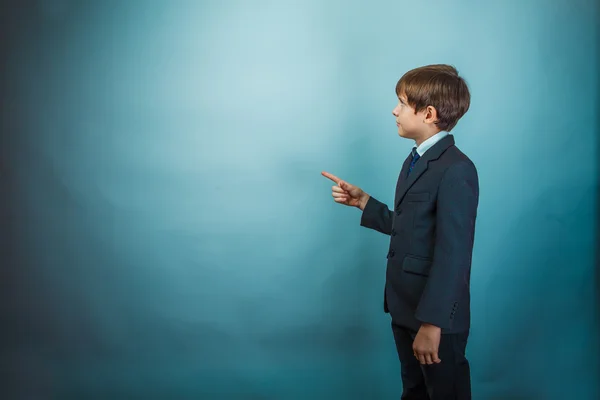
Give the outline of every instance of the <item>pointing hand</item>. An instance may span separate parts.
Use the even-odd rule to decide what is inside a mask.
[[[344,181],[332,174],[324,171],[320,174],[336,183],[336,185],[332,186],[332,195],[335,202],[348,206],[358,207],[363,210],[370,196],[360,188]]]

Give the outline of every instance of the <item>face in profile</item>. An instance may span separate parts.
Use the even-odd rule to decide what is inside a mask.
[[[398,134],[402,137],[416,140],[420,129],[420,123],[422,119],[412,106],[409,105],[405,95],[401,94],[398,98],[399,99],[398,103],[392,112],[396,120],[396,124],[398,128]]]

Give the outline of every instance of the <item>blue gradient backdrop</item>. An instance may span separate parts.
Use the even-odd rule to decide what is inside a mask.
[[[2,399],[396,399],[401,391],[399,366],[387,315],[381,311],[387,237],[359,227],[360,211],[334,204],[322,169],[334,173],[391,205],[398,171],[412,144],[398,137],[391,112],[395,104],[394,85],[404,71],[430,62],[455,64],[472,89],[472,107],[453,132],[459,145],[475,162],[480,173],[481,195],[472,273],[473,327],[467,352],[471,361],[474,399],[599,399],[597,294],[595,263],[598,172],[598,4],[591,0],[352,2],[311,0],[300,2],[135,1],[107,2],[39,1],[2,3],[1,131],[2,233],[1,285]]]

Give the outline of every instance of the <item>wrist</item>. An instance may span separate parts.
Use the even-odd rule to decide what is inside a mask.
[[[433,331],[441,331],[441,328],[435,325],[428,323],[422,323],[421,326],[421,328]]]
[[[368,201],[370,197],[370,195],[366,193],[363,193],[360,199],[359,203],[359,207],[361,211],[365,211],[364,210]]]

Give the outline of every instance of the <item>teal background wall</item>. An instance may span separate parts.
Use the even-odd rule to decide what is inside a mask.
[[[479,169],[481,193],[472,275],[473,326],[467,353],[471,361],[474,399],[598,399],[599,393],[596,246],[598,175],[598,41],[599,5],[591,0],[361,2],[335,1],[287,2],[117,1],[101,2],[42,1],[4,2],[0,10],[1,92],[0,120],[1,268],[0,290],[2,399],[396,399],[401,391],[399,368],[388,317],[381,311],[387,237],[359,227],[360,211],[333,203],[329,182],[319,172],[330,171],[391,205],[398,172],[413,143],[398,137],[391,112],[395,104],[394,84],[406,70],[429,63],[451,63],[466,79],[472,91],[472,108],[453,131],[459,147],[471,157]]]

